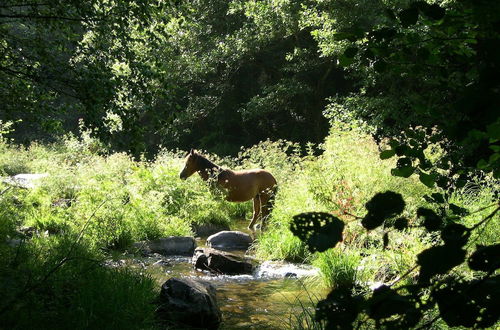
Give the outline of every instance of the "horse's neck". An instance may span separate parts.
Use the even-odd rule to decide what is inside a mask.
[[[213,163],[207,159],[205,158],[201,158],[199,163],[200,169],[198,172],[204,181],[210,180],[208,179],[213,178],[223,169],[221,167]]]

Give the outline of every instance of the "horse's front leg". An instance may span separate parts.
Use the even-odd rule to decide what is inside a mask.
[[[252,219],[248,227],[250,230],[254,231],[254,226],[257,221],[261,211],[261,204],[260,195],[258,195],[254,197],[253,202],[253,214]]]

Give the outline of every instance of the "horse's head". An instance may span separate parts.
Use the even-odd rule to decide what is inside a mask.
[[[179,175],[180,179],[185,180],[197,171],[198,171],[197,163],[196,161],[198,154],[192,148],[191,150],[186,157],[185,162],[184,168],[182,170]]]

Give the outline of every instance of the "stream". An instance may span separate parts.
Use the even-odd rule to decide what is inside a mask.
[[[154,278],[160,286],[171,277],[190,278],[197,278],[210,282],[217,289],[217,301],[222,313],[223,322],[220,329],[247,329],[251,328],[266,329],[285,329],[298,322],[296,316],[303,312],[305,307],[309,313],[313,313],[314,304],[327,293],[319,288],[319,281],[315,276],[319,271],[308,265],[302,265],[276,261],[266,261],[260,262],[251,275],[213,275],[208,272],[196,270],[191,263],[191,257],[175,256],[166,256],[155,254],[143,257],[130,254],[115,255],[108,263],[110,266],[129,267],[138,269]],[[231,230],[238,230],[250,233],[246,229],[247,222],[238,221]],[[197,238],[197,247],[205,247],[206,237]],[[235,254],[244,255],[244,251],[230,251]]]

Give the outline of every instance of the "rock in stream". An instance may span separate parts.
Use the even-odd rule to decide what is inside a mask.
[[[160,305],[158,309],[158,315],[162,320],[176,324],[182,324],[198,328],[207,329],[217,329],[221,322],[221,313],[217,304],[215,288],[210,283],[203,281],[191,279],[187,279],[171,278],[162,285],[159,300]]]
[[[212,235],[207,238],[207,245],[210,247],[222,250],[246,250],[249,248],[253,241],[252,237],[250,235],[240,231],[221,231]]]
[[[220,274],[236,275],[237,274],[251,274],[253,269],[252,265],[251,263],[236,255],[220,251],[210,248],[197,248],[195,251],[192,262],[196,269],[207,270],[213,273]]]

